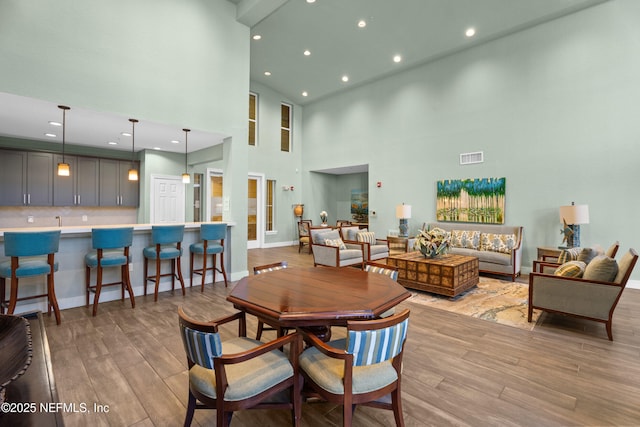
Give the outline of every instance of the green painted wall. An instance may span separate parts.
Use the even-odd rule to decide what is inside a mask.
[[[590,206],[590,224],[582,227],[582,245],[600,244],[605,247],[620,239],[622,251],[640,247],[640,228],[634,225],[633,214],[640,210],[640,201],[636,196],[640,173],[637,164],[640,152],[636,101],[640,98],[640,55],[639,1],[621,0],[606,3],[381,80],[304,107],[303,162],[304,201],[313,213],[325,208],[325,196],[332,196],[323,187],[333,182],[308,171],[348,164],[369,164],[369,208],[377,210],[377,218],[371,218],[371,229],[381,235],[398,225],[393,208],[403,202],[412,205],[411,233],[415,233],[422,222],[435,219],[435,181],[450,178],[507,177],[506,224],[525,226],[525,245],[523,265],[530,267],[538,246],[556,246],[561,243],[559,206],[574,202]],[[484,151],[484,164],[459,166],[459,153]],[[640,268],[632,276],[640,279]],[[384,184],[376,189],[377,180]]]

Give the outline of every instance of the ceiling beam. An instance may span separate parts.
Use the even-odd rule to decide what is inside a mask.
[[[241,23],[251,28],[267,17],[288,1],[289,0],[240,0],[237,5],[236,20]]]

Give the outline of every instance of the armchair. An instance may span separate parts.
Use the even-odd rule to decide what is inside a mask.
[[[355,242],[343,242],[338,231],[339,230],[311,229],[312,251],[314,259],[314,266],[320,265],[340,267],[360,264],[360,268],[364,270],[364,244]]]
[[[311,252],[310,237],[310,225],[311,225],[309,221],[299,221],[298,224],[299,248],[299,254],[302,248],[305,244],[309,247],[309,252]]]
[[[533,272],[542,273],[553,274],[556,269],[565,262],[575,260],[579,260],[588,261],[582,258],[582,254],[583,248],[572,248],[563,251],[560,256],[556,261],[551,261],[544,258],[541,260],[533,260]],[[615,241],[603,254],[611,258],[615,258],[616,255],[619,248],[619,241]]]
[[[357,226],[342,226],[340,229],[340,233],[345,243],[364,243],[364,258],[365,262],[369,261],[382,260],[386,259],[389,255],[389,246],[387,240],[377,239],[374,232],[370,232],[366,230],[362,230]]]
[[[537,309],[605,323],[608,338],[612,341],[612,319],[614,311],[638,258],[638,254],[633,248],[619,260],[617,273],[612,281],[592,280],[588,278],[566,277],[540,273],[530,273],[529,278],[529,292],[528,321],[531,322],[533,309]],[[588,268],[592,266],[597,261],[592,261]],[[611,258],[601,257],[607,259]]]

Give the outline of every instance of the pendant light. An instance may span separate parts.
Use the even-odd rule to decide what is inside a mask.
[[[139,120],[131,118],[129,120],[132,124],[132,148],[131,163],[131,167],[128,172],[128,181],[138,181],[139,177],[138,176],[138,171],[135,167],[135,163],[134,159],[135,153],[135,124]]]
[[[62,133],[63,131],[62,142],[62,162],[58,164],[57,168],[57,172],[58,176],[70,176],[70,165],[65,162],[65,141],[66,115],[66,111],[71,109],[70,107],[62,105],[57,105],[63,112],[63,120],[62,127],[63,125]]]
[[[185,133],[185,171],[182,175],[182,182],[186,184],[190,183],[190,176],[188,172],[187,171],[187,140],[188,132],[190,132],[190,129],[182,129]]]

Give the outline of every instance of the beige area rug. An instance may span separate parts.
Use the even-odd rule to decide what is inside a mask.
[[[531,324],[527,320],[528,296],[528,284],[516,282],[504,281],[480,276],[480,281],[477,286],[455,297],[450,297],[433,294],[427,292],[411,290],[412,295],[407,301],[428,306],[510,326],[528,330],[533,329],[541,313],[539,310],[534,310]]]

